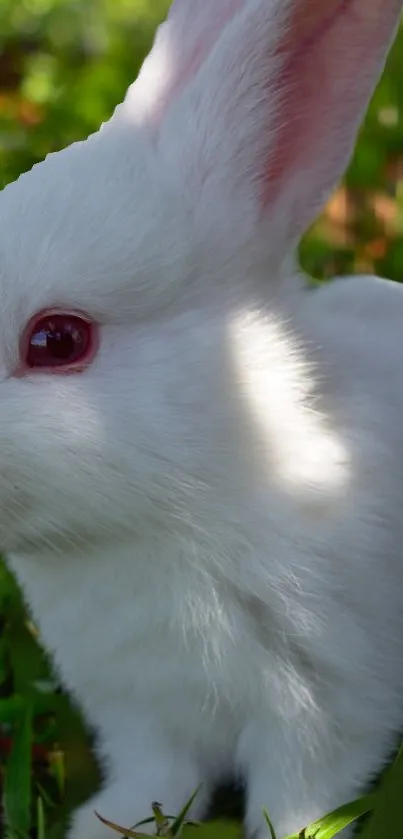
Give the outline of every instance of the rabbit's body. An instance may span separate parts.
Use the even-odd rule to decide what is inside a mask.
[[[27,592],[45,642],[69,687],[100,735],[100,752],[111,761],[112,774],[132,784],[133,757],[144,735],[147,756],[154,761],[147,797],[159,795],[158,773],[167,767],[172,779],[184,759],[186,796],[202,781],[206,787],[237,773],[246,778],[256,750],[264,743],[266,796],[279,828],[285,833],[356,793],[391,754],[403,719],[403,675],[400,663],[403,626],[400,537],[403,533],[399,496],[403,458],[399,418],[403,415],[400,358],[403,288],[368,277],[337,281],[326,289],[290,294],[276,312],[244,304],[221,316],[202,309],[174,317],[148,337],[150,361],[144,368],[153,380],[151,359],[165,388],[154,416],[166,417],[166,464],[161,464],[161,494],[136,522],[134,540],[118,530],[104,547],[98,539],[74,550],[61,540],[59,555],[42,547],[39,561],[46,569],[46,580],[37,573],[38,556],[12,557],[12,563]],[[136,808],[134,788],[127,804],[132,808],[131,822],[148,814],[145,799]],[[288,772],[286,814],[275,781]],[[317,771],[327,790],[316,810],[311,809],[318,783]],[[152,743],[162,737],[174,763]],[[175,480],[181,491],[182,512],[178,514]],[[100,799],[98,808],[118,819]],[[353,763],[349,759],[352,738],[355,744]],[[96,822],[90,835],[99,836]]]
[[[104,789],[74,816],[70,839],[105,839],[109,834],[92,810],[127,827],[148,816],[151,802],[159,799],[168,811],[177,812],[201,782],[195,813],[203,815],[212,786],[229,775],[246,779],[248,835],[267,837],[261,809],[266,805],[281,838],[362,791],[392,752],[403,723],[402,637],[403,523],[400,508],[403,467],[403,392],[401,371],[403,288],[370,277],[340,280],[321,290],[308,290],[290,255],[301,232],[318,209],[350,156],[353,138],[398,20],[401,0],[328,0],[325,19],[323,0],[176,0],[137,83],[113,119],[99,134],[49,159],[1,193],[1,230],[6,230],[1,257],[2,441],[0,452],[1,543],[24,590],[45,643],[65,683],[96,730],[106,773]]]

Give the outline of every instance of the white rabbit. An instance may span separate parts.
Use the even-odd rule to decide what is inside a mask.
[[[46,159],[0,194],[0,290],[1,356],[0,541],[64,683],[98,733],[98,753],[106,774],[103,789],[72,816],[70,839],[110,839],[94,811],[127,827],[148,816],[153,799],[175,814],[202,782],[193,815],[202,818],[213,786],[228,775],[245,778],[247,836],[267,839],[261,808],[267,807],[281,838],[362,792],[393,751],[403,720],[403,380],[403,289],[397,284],[365,277],[337,281],[322,290],[308,291],[292,256],[300,235],[317,214],[349,160],[355,136],[397,27],[402,0],[176,0],[138,79],[107,125],[88,139]]]

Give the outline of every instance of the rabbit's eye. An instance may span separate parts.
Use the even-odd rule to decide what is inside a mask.
[[[97,346],[96,325],[84,315],[76,313],[66,313],[55,311],[36,316],[30,323],[24,333],[22,345],[22,366],[27,373],[35,369],[45,372],[78,372],[86,367],[93,359]]]

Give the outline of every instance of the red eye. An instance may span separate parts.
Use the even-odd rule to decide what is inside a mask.
[[[37,369],[43,372],[78,372],[84,369],[93,359],[97,346],[97,334],[96,325],[84,315],[73,313],[65,313],[56,311],[37,316],[29,324],[23,337],[22,360],[23,372],[27,372]]]

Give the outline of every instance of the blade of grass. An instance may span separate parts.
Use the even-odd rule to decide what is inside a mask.
[[[332,839],[336,836],[345,828],[364,815],[371,811],[375,805],[376,795],[373,793],[368,795],[347,804],[330,813],[306,827],[302,832],[290,835],[287,839]],[[386,834],[378,839],[387,839]]]
[[[60,750],[52,751],[49,755],[49,770],[55,779],[58,789],[59,794],[62,798],[65,790],[65,758],[64,753]]]
[[[275,831],[267,810],[265,808],[263,811],[264,818],[268,826],[270,833],[271,839],[277,839]]]
[[[170,822],[168,817],[163,813],[161,805],[157,802],[152,802],[152,809],[157,830],[157,836],[170,836]]]
[[[31,821],[31,756],[32,734],[32,716],[30,706],[27,704],[14,728],[12,749],[6,766],[3,799],[3,805],[6,825],[11,834],[24,837],[28,835]]]
[[[241,839],[242,833],[240,824],[232,821],[216,820],[217,821],[204,823],[200,826],[193,825],[186,823],[183,829],[183,835],[184,839]]]
[[[56,806],[55,800],[54,802],[49,793],[43,786],[39,781],[36,781],[36,789],[39,794],[38,799],[40,798],[43,806],[45,804],[47,808],[51,809]]]
[[[177,817],[176,817],[171,826],[171,832],[174,837],[179,833],[185,822],[186,817],[193,803],[200,791],[201,787],[200,784],[189,800],[185,805]]]
[[[403,779],[403,745],[391,767],[386,772],[384,778],[376,795],[376,801],[372,816],[361,834],[361,839],[396,839],[403,834],[403,805],[402,801]]]
[[[95,810],[95,814],[100,821],[105,825],[122,836],[127,837],[130,839],[142,839],[142,837],[146,837],[146,834],[141,833],[131,829],[125,828],[111,821],[106,819],[99,814]],[[154,821],[154,819],[151,820]]]
[[[18,695],[13,695],[15,696],[0,700],[0,723],[12,724],[19,719],[25,708],[26,700],[22,697]]]
[[[44,807],[42,798],[38,795],[37,802],[37,839],[45,839],[46,828]]]

